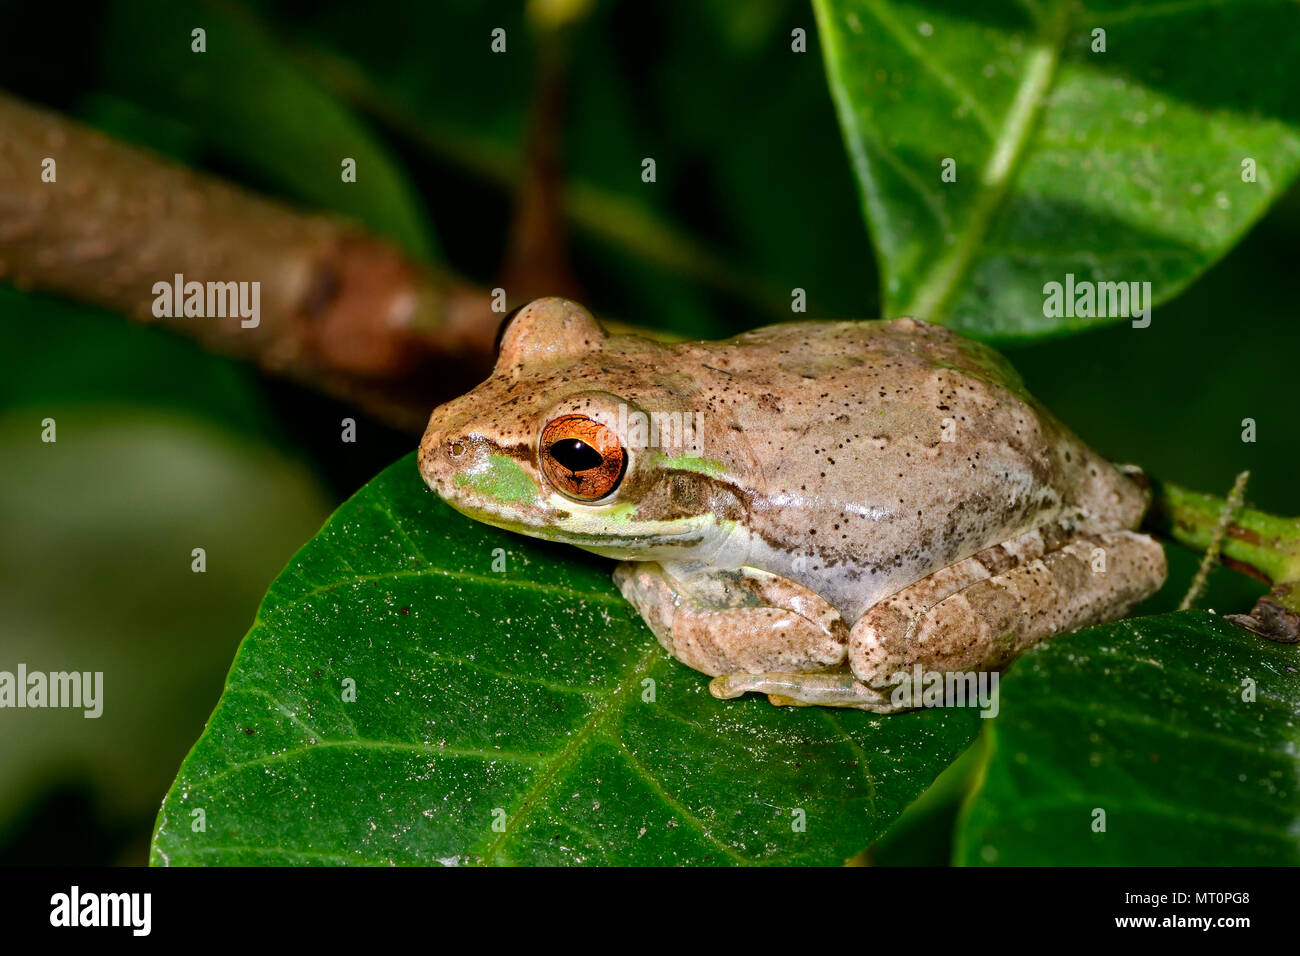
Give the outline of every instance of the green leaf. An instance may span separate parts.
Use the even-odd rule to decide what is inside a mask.
[[[959,834],[956,858],[968,864],[1045,865],[1294,865],[1300,862],[1300,648],[1272,643],[1203,612],[1182,612],[1110,624],[1041,646],[1017,662],[1000,686],[1001,714],[992,722],[984,783],[971,802]],[[1093,831],[1097,810],[1104,811],[1105,832]]]
[[[721,702],[707,694],[707,678],[671,660],[613,588],[608,563],[489,528],[455,514],[422,486],[410,455],[385,471],[344,505],[274,582],[237,657],[222,698],[161,808],[151,854],[154,864],[841,863],[867,846],[973,739],[980,721],[972,710],[936,710],[889,717],[821,709],[774,708],[762,699]],[[344,701],[345,682],[355,682],[355,700]],[[200,808],[206,827],[194,832]]]
[[[827,71],[880,263],[886,316],[913,314],[979,336],[1005,339],[1046,334],[1120,319],[1046,317],[1043,287],[1072,273],[1077,281],[1150,281],[1156,303],[1174,296],[1221,256],[1285,189],[1300,164],[1300,109],[1288,65],[1300,59],[1300,6],[1288,1],[1148,4],[1104,0],[1082,8],[1071,0],[1005,0],[957,5],[939,0],[815,0]],[[956,183],[940,179],[944,159],[956,160]],[[1243,160],[1254,162],[1257,182],[1243,182]],[[1105,30],[1105,52],[1094,52],[1094,30]]]

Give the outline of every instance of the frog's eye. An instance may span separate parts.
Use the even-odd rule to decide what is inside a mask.
[[[572,414],[556,418],[545,426],[540,440],[539,457],[541,468],[548,481],[565,496],[581,501],[595,501],[606,497],[618,487],[626,469],[627,455],[614,432],[598,422],[584,415]]]

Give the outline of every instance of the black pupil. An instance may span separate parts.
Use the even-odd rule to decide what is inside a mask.
[[[597,450],[579,439],[565,439],[552,443],[548,448],[548,452],[555,461],[571,472],[580,472],[598,467],[603,464],[603,458]]]

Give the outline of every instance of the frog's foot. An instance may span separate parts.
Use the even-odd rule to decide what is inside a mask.
[[[1130,530],[1063,537],[1061,529],[1048,527],[984,551],[920,581],[874,606],[852,627],[848,659],[853,675],[877,689],[895,684],[915,667],[934,672],[964,672],[997,669],[1034,644],[1053,636],[1118,617],[1159,588],[1165,577],[1165,556],[1158,541]]]
[[[836,611],[817,594],[787,579],[750,568],[728,571],[683,565],[664,565],[648,562],[621,563],[614,578],[625,598],[633,604],[664,647],[679,661],[710,676],[773,672],[812,672],[843,667],[849,628]]]
[[[780,706],[824,706],[860,709],[885,714],[907,709],[907,705],[893,703],[888,693],[872,689],[857,680],[847,671],[805,674],[783,673],[733,674],[716,677],[710,683],[710,694],[720,699],[734,699],[751,692],[768,694],[771,703]]]

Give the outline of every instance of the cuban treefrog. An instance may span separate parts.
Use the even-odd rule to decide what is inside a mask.
[[[457,510],[486,523],[618,558],[615,581],[671,655],[713,678],[711,692],[722,699],[764,691],[774,703],[842,706],[889,713],[891,689],[916,666],[939,672],[993,670],[1046,637],[1118,617],[1159,587],[1166,575],[1163,549],[1136,530],[1148,500],[1137,470],[1120,470],[1090,450],[1029,395],[1009,363],[988,348],[921,321],[797,322],[761,328],[723,341],[662,344],[634,336],[606,334],[583,307],[564,299],[540,299],[522,308],[504,330],[496,368],[485,383],[434,411],[419,449],[419,469],[426,483]]]

